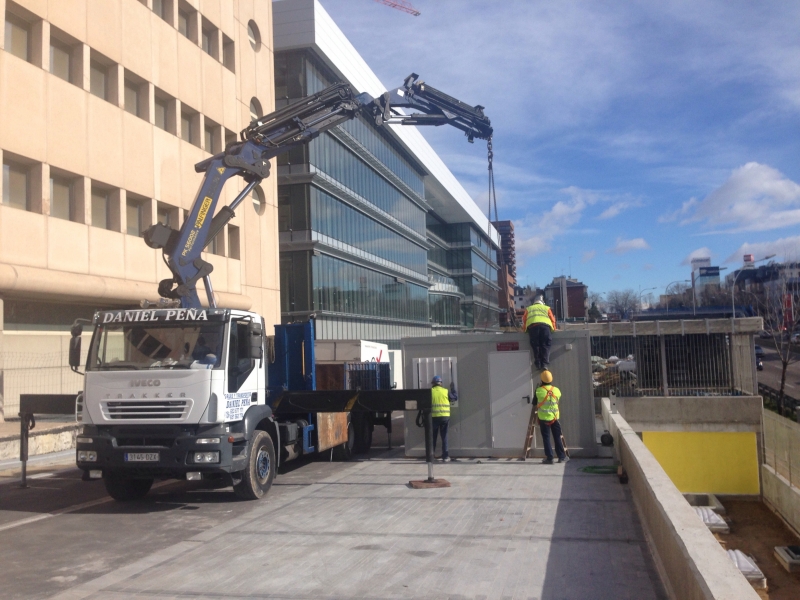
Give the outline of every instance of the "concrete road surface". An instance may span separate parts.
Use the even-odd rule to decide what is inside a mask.
[[[497,598],[544,599],[570,598],[658,600],[665,598],[628,491],[614,476],[583,473],[578,469],[589,464],[610,464],[610,459],[574,460],[564,465],[541,465],[538,461],[498,460],[466,460],[435,466],[435,475],[450,480],[450,489],[411,490],[407,481],[427,476],[425,462],[403,458],[403,450],[374,450],[364,459],[347,463],[299,461],[279,475],[267,498],[254,502],[236,501],[229,489],[207,489],[198,482],[165,482],[140,502],[118,503],[108,499],[101,482],[81,482],[77,469],[39,472],[25,491],[13,483],[0,484],[0,560],[5,568],[0,583],[0,598],[118,599],[345,598]]]

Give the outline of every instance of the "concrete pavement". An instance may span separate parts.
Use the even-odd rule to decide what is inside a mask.
[[[450,489],[410,490],[407,481],[425,476],[424,462],[402,458],[399,450],[370,460],[342,465],[339,472],[285,494],[270,494],[266,501],[246,504],[250,510],[201,531],[170,528],[176,542],[72,587],[66,582],[57,598],[422,598],[614,598],[648,599],[665,597],[655,572],[628,491],[614,476],[585,474],[578,471],[580,466],[610,462],[602,460],[574,460],[566,465],[544,466],[532,461],[464,461],[436,466],[435,474],[452,482]],[[103,516],[113,526],[112,514]],[[73,526],[72,535],[81,535]]]

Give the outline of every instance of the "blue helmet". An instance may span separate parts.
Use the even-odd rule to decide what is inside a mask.
[[[432,382],[431,380],[432,385],[440,385],[442,384],[442,380],[441,376],[437,375],[436,375],[432,378]]]

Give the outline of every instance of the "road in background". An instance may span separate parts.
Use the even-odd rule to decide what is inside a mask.
[[[764,356],[763,360],[764,370],[757,372],[757,376],[758,382],[766,385],[778,390],[780,387],[782,364],[778,353],[775,349],[762,345]],[[797,361],[791,363],[787,369],[785,389],[785,394],[796,399],[800,399],[800,359],[792,359]]]

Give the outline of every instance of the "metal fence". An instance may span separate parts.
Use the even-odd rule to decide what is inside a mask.
[[[800,424],[796,423],[769,411],[763,411],[762,423],[763,427],[764,461],[779,474],[789,481],[790,485],[800,489]]]
[[[43,353],[25,352],[9,352],[3,354],[2,369],[3,413],[6,419],[18,417],[20,394],[49,394],[76,393],[83,387],[83,378],[71,371],[68,365],[68,351]]]
[[[764,404],[764,408],[777,413],[778,407],[780,391],[762,383],[758,383],[758,394],[763,397]],[[783,415],[796,421],[800,415],[800,401],[788,395],[784,391],[783,402],[783,407],[787,414]]]
[[[752,361],[746,360],[751,342],[749,336],[718,333],[676,335],[639,335],[591,336],[592,367],[596,397],[607,397],[612,390],[619,396],[679,396],[736,395],[752,393]],[[732,336],[734,340],[734,349],[730,348]],[[741,356],[736,360],[737,349]],[[743,369],[749,372],[743,375]]]

